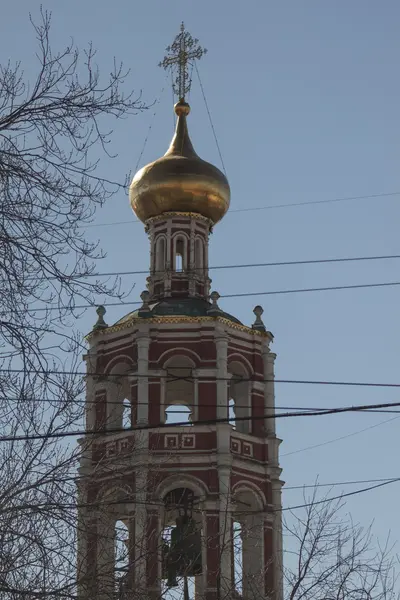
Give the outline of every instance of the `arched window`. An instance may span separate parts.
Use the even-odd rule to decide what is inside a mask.
[[[176,488],[165,495],[164,500],[164,520],[161,537],[162,551],[162,597],[166,600],[175,600],[182,597],[197,598],[205,597],[202,587],[202,571],[204,567],[202,553],[203,542],[202,529],[202,519],[198,510],[194,511],[192,506],[197,504],[196,499],[189,488]],[[179,527],[185,541],[185,552],[179,555],[169,554],[181,537],[176,535]],[[182,519],[184,515],[186,522],[182,531]],[[175,565],[170,569],[169,565]]]
[[[186,267],[186,239],[182,237],[176,237],[175,240],[175,272],[181,272],[185,271]]]
[[[254,590],[260,590],[265,580],[264,553],[264,538],[262,520],[262,504],[252,491],[248,490],[242,490],[234,494],[234,500],[239,514],[233,514],[233,532],[234,580],[236,591],[240,593],[243,598],[255,598]]]
[[[159,237],[156,243],[155,254],[155,268],[157,272],[162,272],[165,270],[166,258],[166,242],[164,237]]]
[[[233,549],[232,547],[233,561],[233,581],[234,589],[238,594],[242,595],[243,585],[243,548],[242,527],[240,522],[234,520],[233,524],[232,541]]]
[[[199,269],[198,273],[202,275],[201,271],[204,267],[204,250],[203,241],[202,239],[198,237],[195,242],[195,259],[196,269]]]
[[[125,413],[130,414],[130,405],[129,401],[125,400],[129,395],[129,383],[127,378],[123,377],[124,373],[122,369],[124,369],[126,374],[127,369],[127,365],[117,365],[109,378],[107,396],[107,429],[117,429],[125,427],[124,422],[126,418]],[[117,378],[113,376],[118,374]],[[129,407],[129,411],[125,407]]]
[[[170,424],[178,422],[187,422],[188,426],[190,423],[189,417],[195,419],[197,414],[195,404],[195,386],[192,375],[194,364],[187,356],[175,356],[167,361],[164,366],[167,372],[168,376],[165,382],[165,394],[163,400],[163,404],[162,411],[160,415],[161,421],[166,420]]]
[[[165,412],[165,423],[172,425],[176,423],[181,423],[185,425],[192,425],[191,420],[191,411],[189,407],[185,405],[176,404],[176,405],[169,405]]]
[[[235,405],[235,401],[232,399],[229,400],[228,409],[228,414],[229,424],[234,428],[232,429],[236,429],[236,424]]]
[[[124,585],[127,577],[129,565],[129,533],[127,525],[122,520],[118,520],[115,525],[115,560],[114,564],[115,578],[115,585],[118,593],[123,593]]]
[[[132,425],[132,416],[131,403],[126,397],[123,401],[122,425],[123,429],[129,429]]]
[[[229,386],[229,394],[228,409],[230,417],[235,417],[235,421],[230,422],[238,433],[251,433],[251,400],[250,393],[249,376],[244,367],[240,362],[231,362],[228,366],[228,371],[232,376]]]

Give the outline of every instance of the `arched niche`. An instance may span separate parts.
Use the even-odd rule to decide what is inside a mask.
[[[172,593],[172,597],[183,590],[185,577],[192,596],[199,597],[203,588],[203,575],[205,571],[205,547],[202,515],[200,509],[200,499],[190,487],[173,487],[162,498],[163,508],[161,542],[162,549],[161,560],[161,575],[163,582],[163,596],[168,597]],[[169,587],[172,581],[173,587]]]
[[[179,233],[174,236],[172,240],[173,248],[173,267],[176,272],[183,272],[187,270],[188,264],[188,253],[189,241],[187,236],[183,233]]]
[[[165,271],[166,265],[166,237],[163,235],[159,235],[156,242],[155,247],[155,267],[156,275],[161,275]]]
[[[246,483],[233,489],[232,532],[233,576],[235,591],[243,597],[256,600],[264,597],[262,591],[264,587],[265,574],[264,551],[264,505],[262,494]]]
[[[134,368],[132,361],[119,361],[114,363],[108,371],[107,382],[107,429],[126,429],[134,424],[132,417],[131,392],[130,387],[129,374]]]
[[[168,359],[163,366],[166,376],[164,382],[164,389],[161,419],[162,423],[166,421],[166,411],[171,407],[178,407],[182,410],[186,408],[190,410],[187,418],[189,422],[195,418],[196,406],[196,391],[195,384],[192,373],[195,366],[194,361],[185,355],[176,355]],[[176,423],[180,419],[175,419]]]
[[[251,403],[250,384],[249,380],[250,376],[248,370],[243,363],[236,360],[230,360],[228,363],[228,372],[231,376],[228,389],[228,404],[227,409],[229,418],[234,420],[230,421],[233,428],[240,433],[251,433]]]
[[[204,243],[203,239],[198,235],[195,239],[195,265],[198,275],[203,275],[202,271],[205,265],[205,256]]]
[[[131,527],[133,511],[133,497],[131,489],[127,486],[104,487],[98,494],[96,501],[97,553],[97,568],[99,588],[112,595],[120,592],[127,586],[131,561]]]

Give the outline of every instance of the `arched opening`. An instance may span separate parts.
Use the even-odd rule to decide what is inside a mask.
[[[180,404],[175,404],[168,407],[165,412],[165,423],[172,425],[178,423],[185,425],[192,425],[191,420],[191,410],[188,406]]]
[[[128,378],[123,376],[127,373],[129,366],[126,364],[120,364],[113,368],[108,379],[107,386],[107,429],[120,429],[125,428],[124,421],[127,417],[125,415],[129,401],[126,400],[130,394]],[[130,402],[129,404],[129,414],[131,413]]]
[[[164,520],[162,534],[162,576],[163,582],[162,597],[176,600],[178,594],[184,595],[185,585],[190,598],[200,597],[202,589],[202,575],[203,571],[202,548],[203,543],[202,538],[201,517],[196,507],[197,501],[193,492],[188,488],[175,488],[164,497]]]
[[[235,418],[235,421],[231,421],[231,425],[240,433],[251,433],[251,412],[250,391],[249,376],[242,363],[236,362],[231,362],[228,366],[228,371],[232,376],[229,384],[228,411],[229,417]]]
[[[123,401],[122,427],[123,429],[127,429],[131,428],[133,424],[132,420],[132,416],[131,403],[126,397]]]
[[[155,268],[157,272],[161,273],[165,270],[166,258],[166,241],[164,237],[159,237],[156,243],[155,254]]]
[[[195,264],[199,274],[202,274],[201,271],[204,267],[204,249],[203,240],[200,238],[196,238],[195,245]]]
[[[239,521],[234,520],[232,527],[233,530],[232,535],[232,543],[233,567],[232,580],[235,592],[242,595],[243,587],[243,550],[242,527]]]
[[[235,401],[232,399],[229,400],[228,409],[228,416],[229,422],[233,429],[236,429],[236,424],[235,405]]]
[[[175,259],[175,272],[182,272],[186,270],[186,239],[178,236],[175,240],[175,253],[174,251]]]
[[[195,394],[194,392],[195,386],[192,375],[194,364],[190,359],[185,356],[173,356],[164,366],[167,372],[167,377],[165,381],[165,391],[163,411],[161,415],[161,421],[165,421],[168,418],[169,423],[185,421],[190,425],[190,419],[196,420]]]
[[[264,537],[263,504],[258,495],[252,489],[242,489],[234,494],[234,502],[237,513],[233,515],[233,543],[234,569],[233,578],[235,590],[242,596],[251,600],[263,597],[259,590],[263,590],[265,573],[264,564]]]
[[[114,564],[115,584],[116,592],[122,596],[128,575],[129,563],[129,533],[127,525],[121,520],[117,520],[115,524]]]

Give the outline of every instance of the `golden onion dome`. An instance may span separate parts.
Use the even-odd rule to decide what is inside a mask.
[[[228,181],[224,174],[213,165],[201,159],[196,153],[192,145],[188,132],[186,118],[190,111],[189,105],[182,100],[175,105],[175,112],[178,116],[175,133],[169,148],[164,156],[139,170],[134,177],[130,186],[129,196],[132,208],[138,218],[144,222],[148,219],[169,212],[191,212],[200,214],[210,219],[214,224],[221,220],[229,208],[230,200],[230,190]]]

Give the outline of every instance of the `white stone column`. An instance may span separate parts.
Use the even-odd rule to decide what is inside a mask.
[[[97,578],[98,596],[99,600],[109,600],[113,595],[115,591],[115,516],[112,512],[108,513],[102,511],[98,513],[97,526]]]
[[[148,386],[149,356],[150,339],[149,335],[148,326],[147,328],[138,334],[137,341],[137,348],[138,354],[137,369],[138,383],[137,387],[138,391],[137,396],[137,424],[139,425],[148,424],[148,398],[149,400]]]
[[[219,494],[220,568],[220,592],[223,598],[232,592],[232,571],[231,564],[232,560],[231,533],[231,472],[232,458],[230,448],[230,442],[231,428],[228,422],[217,423],[218,457]],[[228,376],[227,365],[228,337],[223,330],[216,330],[217,371],[217,418],[226,418],[228,414]]]
[[[106,397],[107,415],[106,430],[122,428],[123,398],[123,384],[122,377],[118,376],[114,378],[111,376],[105,383],[99,382],[98,389],[106,389]]]
[[[218,466],[219,480],[219,511],[220,533],[220,592],[222,598],[229,597],[232,591],[234,582],[232,580],[232,527],[231,504],[231,495],[230,491],[231,485],[231,466]]]
[[[90,583],[94,583],[88,581],[89,572],[87,559],[88,555],[88,542],[90,518],[88,514],[88,509],[85,505],[87,502],[87,495],[86,484],[83,480],[77,482],[77,500],[79,508],[78,507],[77,526],[77,587],[79,600],[85,600],[89,596],[88,592],[90,588]]]
[[[267,340],[263,346],[262,352],[264,365],[264,377],[265,381],[264,386],[264,400],[265,416],[274,415],[275,407],[275,401],[274,380],[275,376],[274,371],[274,363],[276,358],[276,354],[272,353],[269,348]],[[267,436],[274,436],[276,430],[274,418],[267,418],[265,421],[265,429]]]
[[[228,380],[227,362],[228,338],[224,331],[216,331],[216,342],[215,340],[217,359],[217,380],[216,384],[217,388],[217,418],[226,418],[228,414]]]
[[[283,543],[282,520],[282,497],[282,491],[281,493],[283,483],[278,478],[272,480],[272,500],[274,508],[273,527],[273,540],[274,562],[275,600],[283,600]]]
[[[135,480],[135,501],[136,505],[135,510],[135,561],[134,565],[135,579],[134,585],[137,592],[142,591],[144,599],[146,597],[147,585],[146,569],[147,561],[147,512],[146,508],[147,492],[147,471],[145,467],[140,468],[138,467],[136,471]],[[141,597],[140,592],[137,597]]]
[[[189,237],[188,258],[188,271],[189,279],[188,284],[189,296],[195,296],[196,288],[196,279],[197,273],[195,270],[197,266],[197,263],[195,259],[195,221],[192,217],[190,220],[190,233]]]
[[[147,469],[148,447],[148,430],[143,430],[135,432],[135,529],[135,589],[143,591],[139,594],[146,598],[147,584],[146,570],[147,552],[147,512],[146,508],[147,494]],[[149,366],[149,354],[150,340],[148,326],[145,326],[139,333],[137,339],[137,349],[138,353],[137,370],[137,426],[148,424],[149,412],[149,386],[148,382]]]
[[[242,521],[242,539],[243,561],[243,597],[247,600],[261,600],[264,596],[263,592],[264,588],[264,535],[263,518],[261,513],[245,515]]]

